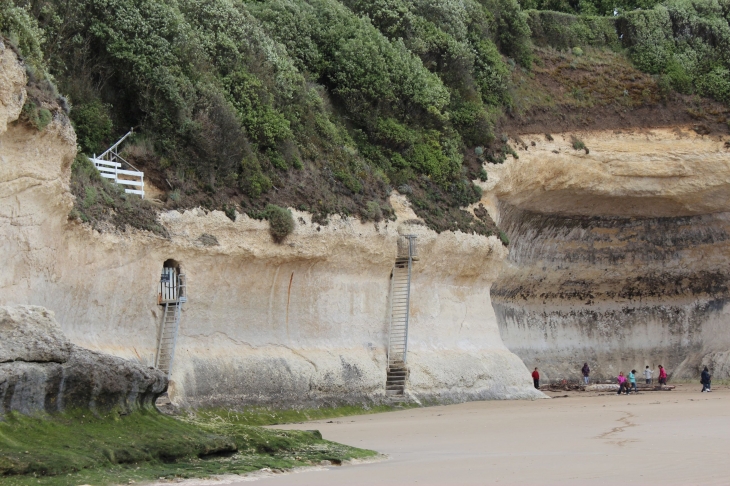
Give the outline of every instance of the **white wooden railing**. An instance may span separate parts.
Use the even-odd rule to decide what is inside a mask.
[[[97,157],[95,154],[90,160],[99,171],[102,177],[112,180],[116,183],[125,186],[131,186],[131,188],[125,188],[125,193],[136,194],[144,198],[144,173],[138,170],[131,164],[125,160],[119,155],[118,150],[123,141],[134,132],[132,129],[106,151]],[[123,164],[135,170],[121,169]]]

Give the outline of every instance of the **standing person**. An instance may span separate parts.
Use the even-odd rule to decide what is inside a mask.
[[[628,374],[628,379],[630,387],[633,388],[634,392],[638,394],[638,391],[636,381],[636,370],[632,369],[629,375]],[[627,389],[627,393],[628,395],[628,391]]]
[[[620,372],[617,378],[618,383],[619,385],[619,389],[617,395],[620,395],[625,388],[628,395],[628,388],[626,385],[626,378],[623,373],[624,372]]]
[[[644,375],[646,380],[646,384],[651,384],[653,371],[649,369],[649,366],[647,365],[645,370],[644,371]]]
[[[703,386],[702,391],[703,392],[711,392],[711,376],[710,374],[707,366],[705,366],[704,369],[701,374],[701,382]]]
[[[587,385],[589,384],[589,379],[590,369],[587,363],[588,362],[585,362],[582,368],[582,372],[584,380],[584,384]]]
[[[667,381],[667,374],[665,368],[664,369],[662,365],[659,365],[659,384],[662,385],[666,385]]]
[[[537,366],[532,373],[532,376],[534,384],[535,389],[539,389],[540,385],[539,384],[540,377]]]

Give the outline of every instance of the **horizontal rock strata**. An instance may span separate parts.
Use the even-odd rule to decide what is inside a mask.
[[[41,412],[53,413],[74,410],[90,410],[97,413],[113,411],[128,413],[135,410],[154,407],[155,399],[166,390],[167,380],[162,372],[130,361],[81,348],[68,341],[57,324],[52,313],[41,307],[31,306],[0,307],[0,416],[14,411],[26,414]]]
[[[554,135],[555,141],[548,143],[542,135],[523,138],[528,149],[520,152],[520,159],[493,170],[495,180],[489,190],[491,209],[511,239],[509,258],[491,293],[502,336],[507,346],[531,366],[539,366],[547,379],[579,379],[583,362],[590,362],[595,379],[610,379],[622,371],[665,365],[673,378],[695,378],[701,365],[712,364],[716,377],[730,377],[730,328],[728,300],[730,296],[730,189],[730,155],[721,139],[705,139],[690,132],[661,130],[646,133]],[[580,137],[590,151],[575,151],[570,145],[571,139]]]

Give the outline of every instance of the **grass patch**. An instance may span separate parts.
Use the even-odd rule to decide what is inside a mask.
[[[409,403],[397,408],[387,405],[381,405],[369,407],[359,406],[346,406],[296,410],[272,410],[265,408],[249,408],[242,411],[235,411],[224,409],[216,409],[198,410],[197,415],[201,420],[215,422],[222,420],[233,423],[254,426],[275,425],[291,423],[299,423],[308,421],[387,412],[409,408],[415,408],[419,405]]]
[[[220,413],[189,417],[182,419],[162,415],[155,411],[141,411],[120,418],[116,413],[102,418],[79,412],[50,417],[30,417],[11,413],[0,425],[0,483],[14,485],[38,484],[61,485],[84,484],[107,484],[158,479],[207,477],[216,474],[240,474],[264,468],[281,469],[317,464],[326,459],[336,464],[348,459],[372,457],[377,453],[323,440],[317,431],[285,431],[265,429],[245,424],[236,418],[230,419]]]

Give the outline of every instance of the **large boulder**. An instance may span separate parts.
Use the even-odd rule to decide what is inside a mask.
[[[105,413],[115,409],[124,414],[142,408],[154,407],[155,399],[167,389],[167,378],[163,372],[120,358],[92,351],[76,346],[68,341],[55,320],[53,313],[42,307],[30,306],[0,307],[0,416],[12,411],[28,414],[45,411],[50,413],[76,409],[88,409],[98,413]]]

